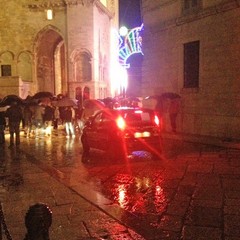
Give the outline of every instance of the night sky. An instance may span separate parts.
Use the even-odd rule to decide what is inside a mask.
[[[141,26],[142,23],[140,9],[140,1],[142,0],[119,0],[119,9],[120,7],[119,14],[119,23],[120,27],[124,25],[125,26],[130,29],[132,28]]]
[[[125,26],[129,29],[131,29],[136,27],[140,27],[142,23],[140,8],[140,1],[142,0],[119,0],[119,27],[124,26]],[[141,54],[134,54],[128,58],[127,63],[130,63],[130,68],[127,70],[129,79],[129,83],[127,91],[127,96],[131,96],[135,95],[136,84],[140,84],[142,79],[141,72],[141,68],[143,57]]]

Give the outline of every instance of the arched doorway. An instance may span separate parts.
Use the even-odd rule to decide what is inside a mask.
[[[48,91],[53,93],[56,95],[62,93],[66,93],[67,91],[66,75],[65,66],[66,66],[65,59],[65,46],[64,41],[62,37],[55,28],[49,26],[42,30],[38,35],[36,43],[36,67],[37,87],[38,91]]]

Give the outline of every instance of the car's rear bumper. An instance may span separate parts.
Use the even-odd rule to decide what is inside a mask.
[[[156,152],[160,152],[162,151],[161,138],[159,135],[158,137],[148,138],[133,138],[125,139],[124,141],[126,148],[129,152],[136,151],[143,151]]]

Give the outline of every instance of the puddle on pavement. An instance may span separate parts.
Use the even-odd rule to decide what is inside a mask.
[[[133,177],[132,175],[122,174],[116,174],[113,179],[109,182],[105,184],[102,190],[103,194],[108,198],[113,200],[116,203],[123,209],[135,214],[147,214],[145,213],[154,214],[161,214],[165,209],[167,205],[168,199],[162,186],[161,187],[162,181],[153,181],[153,179],[146,177]]]

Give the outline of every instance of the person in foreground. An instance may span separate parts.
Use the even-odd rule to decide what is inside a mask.
[[[8,122],[10,135],[10,144],[9,146],[10,148],[14,146],[14,134],[15,136],[15,142],[16,146],[19,146],[20,144],[20,124],[23,118],[23,115],[21,107],[15,102],[14,101],[8,109],[7,108],[6,115],[4,115],[8,118]]]

